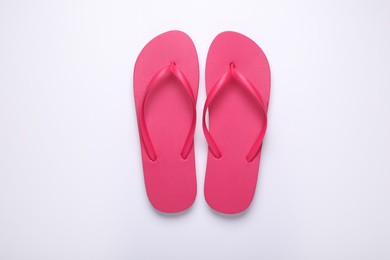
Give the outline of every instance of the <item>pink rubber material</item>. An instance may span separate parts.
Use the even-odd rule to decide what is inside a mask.
[[[219,212],[229,214],[240,213],[249,207],[254,195],[257,182],[262,143],[267,125],[267,115],[270,92],[270,69],[266,56],[256,43],[244,35],[233,32],[223,32],[216,37],[212,43],[209,50],[206,63],[206,89],[207,95],[203,115],[203,128],[209,147],[204,191],[206,200],[209,206]],[[209,115],[209,129],[207,129],[205,116],[208,109]]]
[[[199,79],[199,70],[198,59],[195,47],[188,35],[179,31],[169,31],[154,38],[143,48],[136,61],[134,72],[134,94],[141,147],[145,186],[148,197],[153,207],[162,212],[173,213],[183,211],[192,205],[196,196],[196,180],[193,141],[196,119],[196,102]]]

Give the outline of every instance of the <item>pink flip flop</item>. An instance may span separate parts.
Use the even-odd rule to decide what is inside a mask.
[[[198,59],[195,47],[189,36],[179,31],[169,31],[154,38],[143,48],[136,61],[134,72],[134,93],[141,147],[145,185],[148,197],[152,205],[159,211],[170,213],[180,212],[190,207],[194,202],[196,195],[196,180],[193,141],[196,121],[196,102],[199,79],[199,68]]]
[[[222,213],[233,214],[241,212],[248,208],[253,198],[255,192],[258,174],[261,149],[267,125],[267,114],[270,91],[270,69],[266,56],[256,43],[244,35],[233,32],[223,32],[216,37],[210,47],[207,58],[206,67],[206,83],[207,99],[205,103],[203,114],[203,129],[209,148],[204,191],[206,201],[211,208]],[[207,129],[205,119],[207,109],[209,113],[209,129]]]

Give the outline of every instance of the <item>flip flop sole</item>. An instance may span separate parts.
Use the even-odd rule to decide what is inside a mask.
[[[246,158],[261,129],[266,126],[266,121],[254,96],[235,80],[231,80],[223,86],[209,107],[209,131],[219,148],[222,156],[217,159],[209,149],[208,156],[204,191],[207,204],[216,211],[229,214],[233,214],[241,212],[248,208],[254,196],[258,176],[261,148],[250,163]],[[231,64],[250,81],[257,91],[264,105],[264,113],[267,113],[270,91],[270,69],[266,56],[256,43],[244,35],[233,32],[223,32],[216,37],[209,48],[206,65],[206,90],[208,95],[216,83],[229,68]]]
[[[185,33],[178,31],[169,31],[154,38],[143,48],[136,61],[134,72],[134,95],[136,107],[138,124],[140,132],[142,159],[146,191],[151,204],[159,211],[171,213],[183,211],[192,205],[196,196],[196,180],[193,144],[186,158],[181,157],[182,150],[193,120],[193,108],[185,88],[173,75],[169,75],[156,83],[145,98],[148,85],[157,72],[173,63],[185,76],[195,101],[197,96],[199,79],[199,68],[196,50],[192,40]],[[144,121],[156,155],[156,160],[152,160],[143,141],[142,129],[140,127],[142,116],[144,116]],[[144,110],[141,109],[144,104]]]

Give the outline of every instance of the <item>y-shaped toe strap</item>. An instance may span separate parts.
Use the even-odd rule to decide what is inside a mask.
[[[203,128],[204,134],[209,146],[209,148],[214,157],[221,158],[222,154],[215,141],[211,135],[206,125],[206,113],[210,105],[213,101],[217,95],[229,81],[233,79],[241,85],[254,97],[258,104],[260,108],[261,113],[263,114],[264,122],[263,126],[257,138],[248,153],[246,157],[247,161],[250,162],[255,158],[259,151],[261,147],[266,130],[267,126],[267,117],[266,110],[260,95],[254,85],[241,73],[237,69],[234,63],[231,63],[228,71],[222,75],[220,79],[216,83],[213,87],[208,95],[204,106],[203,113]]]
[[[168,65],[164,67],[160,70],[153,76],[148,84],[142,101],[140,119],[140,131],[142,140],[145,147],[146,152],[148,156],[151,161],[155,161],[157,157],[156,153],[150,138],[148,130],[146,126],[145,119],[145,112],[144,114],[146,100],[148,95],[153,88],[158,85],[158,83],[167,78],[168,76],[173,75],[180,83],[184,88],[190,99],[192,105],[193,115],[191,126],[185,142],[182,149],[181,155],[183,159],[187,158],[190,152],[192,147],[194,134],[196,122],[196,103],[194,95],[191,87],[187,79],[184,74],[177,66],[174,61]]]

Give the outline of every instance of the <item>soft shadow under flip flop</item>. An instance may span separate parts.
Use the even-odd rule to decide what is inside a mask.
[[[148,197],[152,205],[159,211],[171,213],[183,211],[192,205],[196,196],[196,180],[193,142],[196,120],[196,101],[198,89],[199,75],[198,59],[195,47],[188,35],[179,31],[169,31],[154,38],[143,48],[136,61],[134,72],[134,93],[141,147],[145,185]]]
[[[206,85],[207,99],[205,103],[203,114],[203,129],[209,148],[204,191],[207,204],[215,210],[223,213],[232,214],[241,212],[248,208],[253,198],[255,192],[258,174],[261,149],[267,125],[267,114],[270,91],[270,69],[266,56],[256,43],[244,35],[233,32],[223,32],[216,37],[210,47],[207,58],[206,67]],[[206,125],[206,110],[209,110],[209,130]]]

